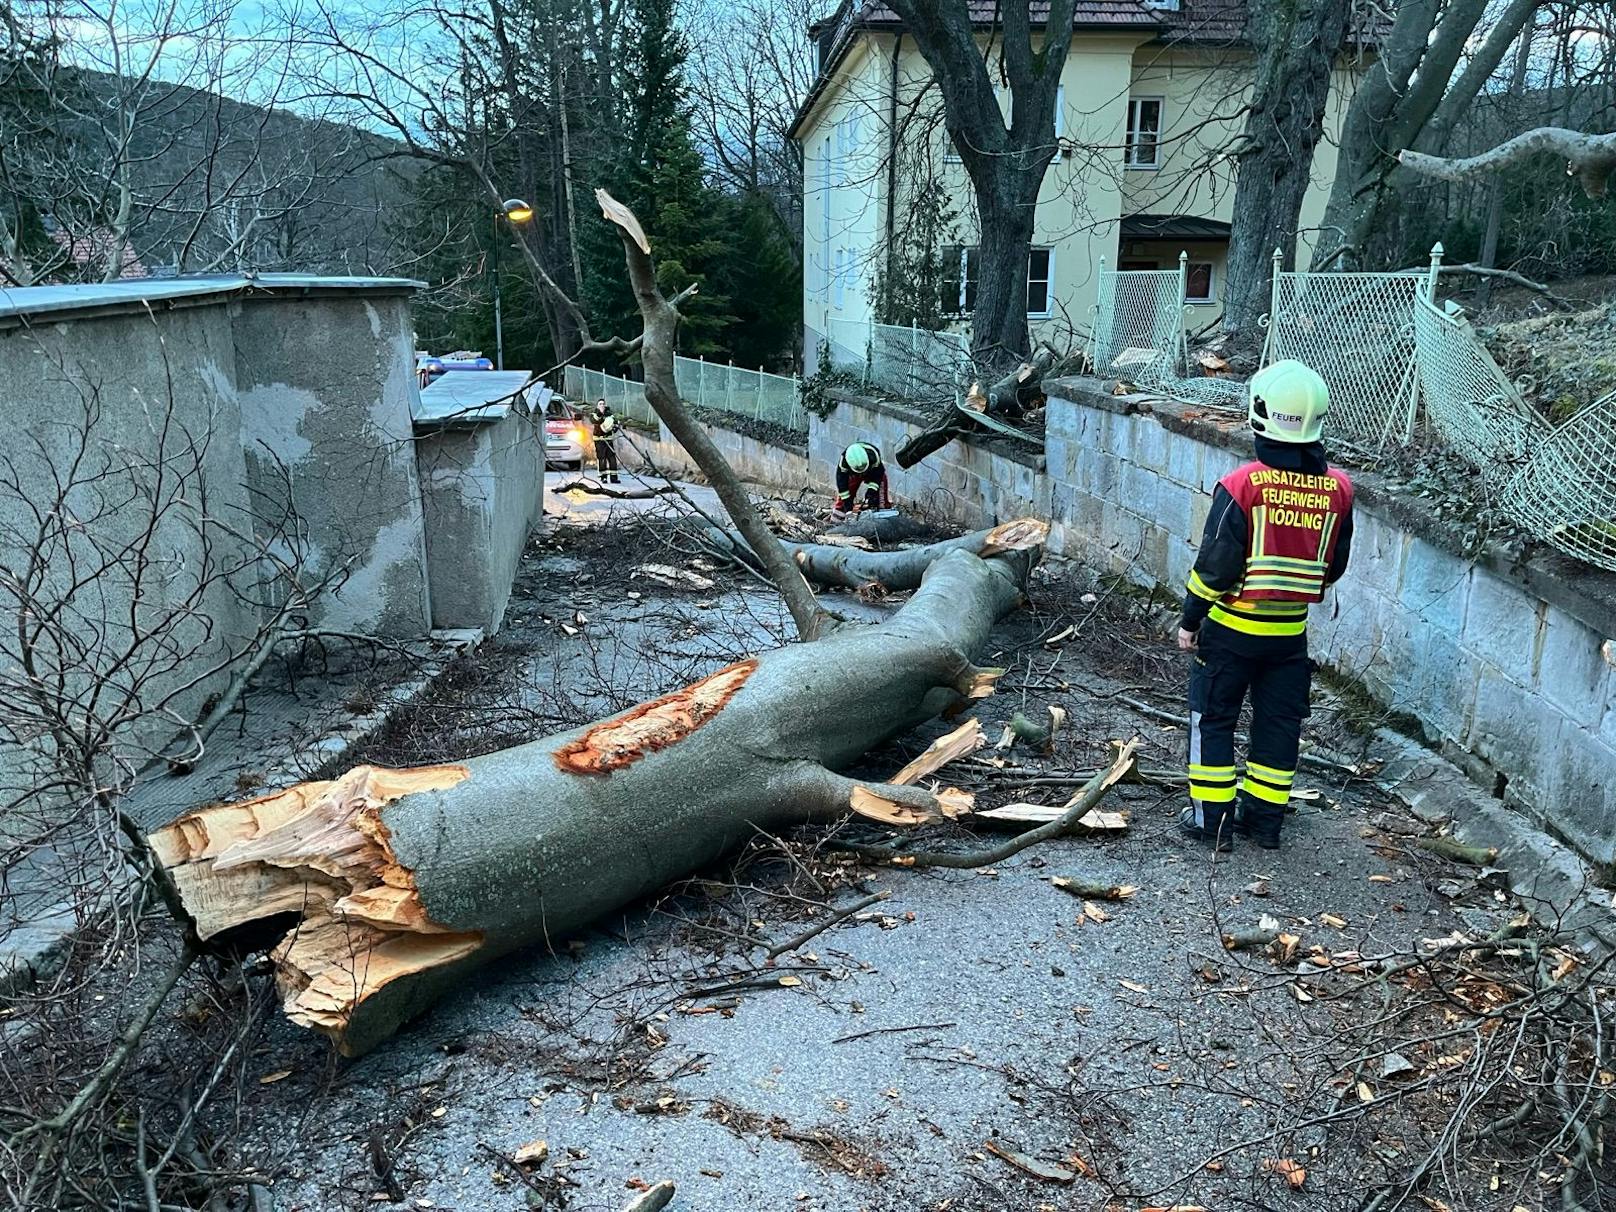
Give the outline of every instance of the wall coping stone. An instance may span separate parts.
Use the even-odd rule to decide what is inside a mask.
[[[1616,574],[1587,566],[1536,541],[1523,559],[1494,541],[1475,553],[1465,550],[1460,526],[1425,509],[1417,498],[1395,491],[1393,480],[1372,471],[1349,468],[1358,504],[1437,547],[1474,564],[1552,604],[1605,637],[1616,637]],[[1046,380],[1046,396],[1121,415],[1150,415],[1168,430],[1192,437],[1203,443],[1250,458],[1251,438],[1244,421],[1231,413],[1186,404],[1149,393],[1112,394],[1104,381],[1079,376]]]

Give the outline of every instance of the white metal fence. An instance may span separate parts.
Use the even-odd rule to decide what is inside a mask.
[[[1113,374],[1134,383],[1159,390],[1186,401],[1217,406],[1235,406],[1243,396],[1243,383],[1189,373],[1184,321],[1189,311],[1187,296],[1187,253],[1181,253],[1177,269],[1125,271],[1106,269],[1103,257],[1099,263],[1097,303],[1092,309],[1091,360],[1097,374]]]
[[[1292,357],[1314,367],[1331,387],[1330,430],[1338,437],[1376,448],[1414,438],[1422,398],[1428,432],[1478,471],[1516,523],[1577,559],[1616,571],[1616,392],[1593,402],[1556,428],[1526,402],[1456,305],[1435,298],[1442,248],[1435,246],[1430,273],[1356,274],[1281,272],[1276,252],[1263,364]],[[1095,370],[1195,403],[1244,407],[1244,383],[1188,375],[1183,271],[1108,271],[1101,263],[1092,348]]]
[[[831,318],[825,338],[831,367],[901,397],[916,401],[955,397],[972,365],[968,338],[959,333]]]
[[[1317,370],[1330,389],[1332,429],[1378,449],[1394,439],[1406,441],[1413,435],[1418,389],[1415,366],[1414,305],[1422,278],[1419,274],[1281,272],[1279,254],[1276,249],[1263,364],[1294,358]]]
[[[675,384],[681,398],[694,405],[773,423],[802,434],[807,432],[806,414],[801,405],[800,379],[782,376],[681,356],[675,358]],[[604,397],[618,414],[653,426],[657,419],[644,397],[644,384],[571,365],[566,370],[567,395],[586,403]]]

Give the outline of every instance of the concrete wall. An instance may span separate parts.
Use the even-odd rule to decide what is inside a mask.
[[[801,450],[775,445],[741,433],[708,424],[707,432],[742,480],[783,492],[795,493],[816,485],[822,477],[816,476],[805,453]],[[638,428],[628,429],[627,438],[618,443],[618,455],[625,467],[646,469],[645,456],[658,469],[675,475],[688,476],[701,474],[682,447],[660,423],[655,435]],[[592,466],[586,473],[593,474]]]
[[[1463,555],[1454,535],[1367,474],[1360,474],[1350,573],[1315,611],[1310,640],[1316,658],[1360,682],[1380,704],[1416,719],[1428,738],[1467,762],[1483,781],[1502,786],[1507,799],[1595,862],[1616,862],[1616,673],[1607,641],[1616,634],[1616,578],[1551,555],[1514,563],[1501,554]],[[1053,387],[1047,421],[1053,549],[1144,585],[1181,593],[1217,479],[1249,457],[1248,436],[1213,425],[1201,412],[1165,402],[1111,397],[1096,385],[1070,381]]]
[[[543,438],[534,432],[539,420],[511,409],[500,420],[468,427],[439,429],[420,434],[417,451],[424,508],[426,553],[429,574],[432,627],[443,629],[480,628],[491,633],[500,627],[530,528],[538,522],[543,510]]]
[[[834,471],[843,450],[854,441],[871,441],[881,449],[889,467],[889,478],[894,498],[963,528],[976,529],[1025,515],[1050,516],[1050,482],[1044,474],[1043,452],[1006,438],[984,445],[952,442],[907,470],[898,467],[893,456],[900,445],[923,421],[900,407],[846,395],[827,418],[810,417],[809,461],[818,489],[832,491]]]
[[[333,592],[323,595],[313,622],[335,629],[401,637],[420,636],[429,628],[423,517],[412,444],[412,408],[417,391],[407,294],[251,299],[232,303],[236,377],[243,417],[241,434],[249,480],[262,516],[273,516],[290,488],[292,503],[310,535],[305,560],[311,578],[335,576]]]
[[[85,696],[82,708],[105,720],[131,706],[120,697],[133,691],[148,712],[164,704],[179,716],[196,718],[205,699],[225,682],[216,676],[184,689],[199,667],[239,650],[257,630],[257,615],[226,579],[248,548],[202,522],[198,509],[242,523],[249,517],[230,324],[220,307],[175,310],[159,326],[145,313],[0,326],[0,424],[6,436],[0,455],[0,564],[28,584],[37,608],[57,608],[79,651],[62,653],[43,635],[31,656],[48,690],[60,672],[61,699],[72,699],[121,669],[116,685],[92,708]],[[10,683],[21,674],[16,596],[0,595],[0,674]],[[42,756],[24,744],[0,746],[0,786],[10,796]],[[138,752],[162,743],[173,733],[173,715],[140,713],[125,736]],[[68,533],[46,526],[49,534],[66,541],[40,548],[41,517],[56,511],[59,486],[71,484],[62,503],[79,524]],[[177,669],[171,652],[193,653],[198,660]],[[149,530],[153,541],[143,547],[128,546]]]

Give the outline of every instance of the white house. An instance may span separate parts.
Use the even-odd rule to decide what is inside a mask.
[[[1028,274],[1028,310],[1036,334],[1059,342],[1088,327],[1100,260],[1119,268],[1173,268],[1181,251],[1189,253],[1189,297],[1201,323],[1217,316],[1234,202],[1234,149],[1243,128],[1256,57],[1244,34],[1247,0],[1079,0],[1057,105],[1056,134],[1061,147],[1042,184]],[[931,69],[894,13],[879,0],[845,0],[832,17],[812,28],[819,49],[820,74],[792,127],[804,151],[804,347],[811,362],[822,338],[857,344],[875,314],[875,289],[917,217],[917,200],[929,185],[961,212],[946,257],[960,266],[944,287],[956,329],[966,327],[974,293],[974,222],[970,184],[946,133]],[[1317,235],[1336,162],[1336,138],[1363,62],[1338,63],[1301,220],[1299,259],[1305,261]],[[995,3],[970,0],[982,18],[984,48]]]

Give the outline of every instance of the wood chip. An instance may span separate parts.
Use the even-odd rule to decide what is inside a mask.
[[[536,1139],[519,1147],[513,1155],[513,1160],[520,1165],[535,1165],[542,1164],[548,1158],[550,1150],[546,1139]]]
[[[902,768],[889,782],[900,785],[910,785],[948,763],[975,751],[986,744],[986,737],[978,720],[972,717],[957,728],[935,741],[922,753]]]
[[[1033,1177],[1047,1182],[1064,1183],[1074,1182],[1078,1176],[1075,1170],[1043,1162],[990,1140],[984,1142],[983,1148],[1015,1168]]]

